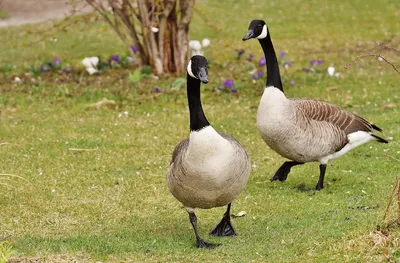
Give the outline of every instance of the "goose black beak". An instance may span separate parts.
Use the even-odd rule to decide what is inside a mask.
[[[254,31],[250,29],[249,29],[247,33],[242,39],[244,41],[249,40],[247,39],[253,38],[254,34]]]
[[[198,77],[198,79],[202,82],[206,84],[209,82],[208,79],[207,72],[206,68],[199,68]]]

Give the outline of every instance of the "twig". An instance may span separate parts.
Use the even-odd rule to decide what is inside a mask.
[[[3,238],[0,238],[0,242],[4,241],[10,238],[12,236],[10,235]]]
[[[395,48],[391,46],[387,45],[383,43],[382,43],[377,46],[379,46],[385,49],[392,50],[397,51],[395,52],[400,52],[400,49]]]
[[[98,148],[92,149],[75,148],[69,148],[69,151],[73,151],[82,152],[86,151],[87,152],[94,151],[98,150]]]
[[[397,220],[397,224],[399,224],[400,222],[400,187],[399,182],[398,185],[397,195],[398,199],[397,201],[398,205],[397,216],[396,222]],[[396,177],[397,181],[398,182],[398,177]]]
[[[370,54],[361,55],[357,56],[354,60],[352,60],[345,65],[344,68],[347,69],[348,69],[348,67],[360,59],[366,57],[374,57],[383,59],[386,63],[390,64],[396,72],[400,74],[400,71],[393,62],[390,61],[383,56],[378,54],[374,54],[370,53]]]
[[[383,155],[389,158],[393,159],[399,162],[400,162],[400,159],[398,159],[390,155],[386,154]]]
[[[386,218],[386,216],[389,210],[392,203],[394,194],[396,189],[397,189],[399,185],[399,180],[397,176],[396,178],[396,182],[394,187],[391,193],[388,205],[387,205],[382,221],[384,222]]]
[[[32,184],[30,181],[21,176],[16,175],[12,174],[0,174],[0,176],[8,176],[18,178],[30,184]]]

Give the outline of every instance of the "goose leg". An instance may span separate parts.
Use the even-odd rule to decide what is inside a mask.
[[[281,166],[271,178],[270,180],[271,182],[274,181],[278,180],[282,182],[286,180],[288,175],[289,174],[292,167],[298,165],[305,164],[303,163],[302,163],[294,161],[288,161],[284,163]]]
[[[325,174],[327,165],[325,164],[320,164],[320,176],[318,182],[316,186],[316,190],[320,190],[324,188],[323,186],[324,180],[324,178]]]
[[[227,236],[232,237],[237,235],[231,223],[230,213],[231,203],[229,203],[227,207],[227,210],[224,215],[221,221],[211,230],[210,234],[214,236],[219,236],[219,237],[223,236]]]
[[[221,244],[214,244],[205,242],[201,237],[198,232],[197,223],[197,218],[194,212],[190,211],[190,212],[188,211],[190,221],[193,227],[196,237],[196,246],[197,248],[201,248],[210,249],[220,245]]]

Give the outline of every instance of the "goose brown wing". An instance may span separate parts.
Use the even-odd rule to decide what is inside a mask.
[[[187,138],[183,140],[175,147],[175,148],[172,155],[172,159],[170,163],[171,164],[175,162],[180,153],[184,151],[185,148],[186,150],[189,144],[189,139]]]
[[[293,102],[297,111],[306,117],[318,121],[324,121],[333,124],[341,130],[347,135],[354,132],[361,131],[371,132],[374,129],[380,131],[382,130],[380,128],[372,124],[363,118],[359,116],[346,111],[334,105],[320,101],[309,99],[292,99]]]

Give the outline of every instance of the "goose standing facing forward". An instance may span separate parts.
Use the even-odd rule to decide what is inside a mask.
[[[205,116],[202,107],[200,95],[200,82],[208,83],[206,57],[196,55],[192,57],[187,67],[187,93],[190,116],[190,137],[180,142],[173,151],[171,163],[166,175],[167,185],[173,196],[183,204],[188,214],[196,236],[196,247],[201,248],[214,248],[217,244],[206,243],[198,233],[197,218],[194,212],[195,208],[207,209],[227,205],[227,210],[221,221],[209,234],[216,236],[235,236],[236,234],[230,220],[230,213],[231,203],[245,187],[250,173],[250,160],[245,150],[233,136],[216,132],[212,127]]]
[[[323,188],[324,177],[328,161],[338,157],[358,146],[373,140],[383,143],[389,142],[371,132],[375,130],[381,132],[382,130],[361,117],[346,111],[334,105],[311,99],[287,99],[283,90],[277,59],[267,25],[263,20],[252,20],[249,26],[247,34],[243,37],[243,41],[253,38],[258,38],[266,58],[267,76],[266,85],[259,106],[257,114],[257,128],[262,138],[268,146],[282,156],[291,160],[284,163],[272,177],[270,181],[285,181],[293,166],[316,161],[320,162],[320,175],[315,189],[319,190]]]

